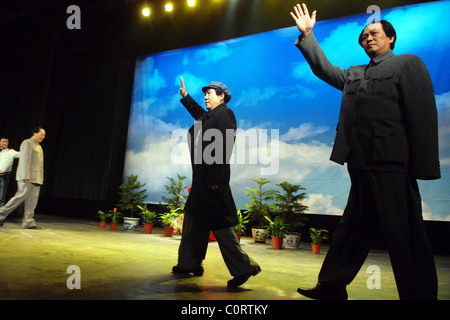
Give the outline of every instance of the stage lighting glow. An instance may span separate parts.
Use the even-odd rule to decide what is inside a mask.
[[[195,5],[195,0],[188,0],[187,3],[190,7],[196,6]]]
[[[150,16],[150,10],[149,8],[145,8],[142,10],[142,14],[146,17]]]
[[[173,7],[172,3],[166,3],[165,6],[165,11],[167,12],[171,12],[173,11]]]

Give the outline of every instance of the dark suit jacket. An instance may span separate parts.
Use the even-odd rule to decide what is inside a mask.
[[[343,69],[332,65],[326,57],[312,32],[306,39],[297,38],[296,45],[300,50],[316,76],[343,92],[339,121],[334,146],[330,159],[340,164],[347,162],[349,167],[394,172],[409,172],[415,179],[440,179],[438,143],[437,111],[432,83],[428,71],[420,58],[412,54],[394,55],[391,50],[372,59],[368,65],[361,65]]]
[[[180,100],[196,121],[193,126],[189,129],[188,138],[193,173],[192,186],[185,207],[185,212],[195,217],[197,222],[212,230],[235,226],[238,222],[237,211],[229,184],[230,178],[230,167],[229,162],[235,141],[236,121],[233,111],[224,104],[220,105],[208,112],[195,102],[189,94]],[[218,190],[210,190],[209,185],[218,185]]]

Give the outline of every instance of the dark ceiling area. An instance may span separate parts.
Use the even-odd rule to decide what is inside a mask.
[[[191,8],[186,5],[186,0],[172,0],[174,11],[170,13],[164,12],[164,0],[79,0],[75,1],[59,0],[2,0],[0,17],[4,26],[3,31],[20,37],[23,26],[37,27],[37,25],[50,24],[52,29],[58,28],[59,37],[64,36],[75,42],[78,50],[104,51],[114,55],[127,56],[135,56],[177,48],[223,40],[286,27],[294,25],[289,13],[298,1],[292,0],[196,0],[196,6]],[[309,8],[318,10],[318,20],[323,20],[366,12],[368,6],[374,4],[374,0],[350,0],[346,1],[328,0],[313,0],[307,2]],[[70,30],[65,26],[70,14],[65,11],[71,5],[76,5],[80,8],[81,18],[81,29]],[[375,3],[382,9],[426,1],[407,0],[403,1],[382,0]],[[149,18],[144,18],[141,11],[147,4],[153,12]]]

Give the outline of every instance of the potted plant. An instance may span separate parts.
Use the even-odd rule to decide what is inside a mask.
[[[252,228],[252,235],[256,242],[260,242],[264,243],[268,235],[267,230],[267,220],[264,218],[269,215],[270,212],[274,210],[274,204],[267,203],[274,199],[275,194],[275,190],[270,190],[262,191],[262,187],[266,184],[271,182],[264,178],[260,178],[259,180],[255,179],[250,179],[258,184],[258,188],[253,189],[246,186],[247,191],[244,191],[251,200],[247,205],[247,214],[246,218],[248,218],[257,224],[257,225]]]
[[[177,175],[178,180],[175,180],[175,178],[168,177],[166,178],[170,181],[170,185],[164,185],[168,193],[168,196],[162,196],[161,198],[166,204],[169,209],[178,210],[182,212],[182,208],[184,208],[187,196],[183,194],[187,188],[187,187],[184,183],[185,176],[182,176],[178,174]]]
[[[240,240],[242,233],[244,233],[246,229],[245,224],[247,224],[249,221],[246,216],[245,218],[244,218],[241,212],[241,210],[237,210],[237,214],[239,222],[238,224],[233,227],[239,242],[240,242]]]
[[[120,218],[123,216],[122,213],[117,211],[117,208],[112,209],[114,210],[110,210],[109,215],[110,220],[111,218],[111,230],[116,230],[117,226],[117,222],[118,223]]]
[[[144,201],[148,196],[144,193],[148,190],[142,188],[146,185],[139,183],[137,175],[131,175],[127,177],[127,182],[119,187],[120,191],[118,194],[122,197],[117,205],[121,210],[130,214],[130,216],[124,216],[124,228],[127,230],[135,230],[137,227],[139,222],[139,218],[135,218],[134,214],[137,209],[137,204],[142,206]]]
[[[149,234],[153,233],[152,232],[153,225],[157,218],[157,216],[156,212],[152,211],[151,211],[147,208],[147,204],[143,205],[145,206],[137,205],[137,208],[141,210],[140,214],[143,220],[144,229],[144,233]]]
[[[167,212],[160,215],[159,219],[164,227],[165,237],[172,237],[173,233],[173,226],[176,219],[177,218],[178,218],[180,214],[177,209],[171,209],[170,212]]]
[[[277,216],[280,216],[286,223],[289,227],[284,238],[283,242],[284,248],[295,249],[300,245],[301,237],[300,228],[304,226],[304,222],[309,221],[303,214],[309,208],[301,203],[305,198],[306,194],[305,192],[298,193],[302,190],[307,190],[300,186],[285,181],[276,185],[282,188],[282,193],[277,190],[275,196],[275,203],[276,209],[273,213]]]
[[[283,237],[285,233],[287,228],[289,227],[283,220],[280,216],[275,217],[273,221],[270,219],[271,218],[267,216],[265,217],[269,224],[268,230],[271,235],[272,239],[272,248],[275,249],[281,249],[282,247],[283,241]]]
[[[172,225],[173,229],[173,234],[181,235],[183,230],[183,227],[184,215],[182,212],[174,221]]]
[[[310,228],[309,230],[311,239],[312,241],[312,252],[317,254],[320,253],[320,246],[323,240],[328,238],[329,231],[325,229],[320,229]]]
[[[98,214],[100,221],[100,229],[105,229],[106,225],[106,222],[108,218],[108,215],[102,211],[100,210],[99,209]]]

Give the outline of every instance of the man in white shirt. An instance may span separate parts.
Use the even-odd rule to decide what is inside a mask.
[[[9,140],[7,137],[2,136],[0,139],[0,207],[4,206],[11,172],[14,161],[15,158],[19,158],[20,152],[8,148]]]

